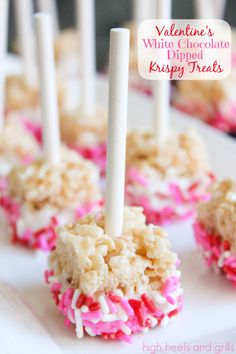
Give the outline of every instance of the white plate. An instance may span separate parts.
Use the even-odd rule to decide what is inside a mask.
[[[122,350],[122,354],[151,353],[151,349],[161,353],[160,344],[164,351],[165,345],[169,352],[185,352],[167,346],[189,343],[196,346],[201,345],[209,345],[210,340],[213,351],[215,345],[226,345],[228,339],[232,345],[236,335],[236,292],[232,288],[230,283],[222,276],[218,276],[208,269],[199,254],[194,244],[191,221],[168,228],[173,248],[179,255],[181,259],[182,284],[185,291],[185,303],[184,310],[177,320],[165,329],[155,329],[146,334],[137,335],[133,337],[134,343],[130,345],[118,342],[105,342],[101,339],[87,338],[79,341],[76,337],[73,329],[69,330],[63,327],[63,317],[56,309],[51,299],[48,288],[43,281],[43,272],[46,267],[46,255],[39,253],[35,254],[28,250],[10,245],[4,234],[4,230],[1,230],[0,245],[0,353],[48,354],[67,353],[73,354],[84,353],[88,354],[101,353],[105,354],[118,353]],[[206,142],[210,155],[212,165],[216,173],[221,177],[235,174],[236,158],[236,145],[233,140],[192,119],[188,118],[182,114],[172,110],[171,122],[175,128],[184,129],[189,126],[196,126]],[[133,92],[130,96],[129,115],[131,125],[148,127],[151,123],[151,110],[150,99]],[[102,79],[98,79],[99,102],[104,103],[107,99],[107,83]],[[192,353],[197,351],[193,347],[187,352]],[[206,350],[202,349],[197,350],[202,353],[208,352],[206,346]],[[159,347],[150,347],[158,343]]]

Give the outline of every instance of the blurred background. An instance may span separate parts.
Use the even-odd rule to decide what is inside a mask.
[[[107,56],[109,41],[109,32],[110,28],[120,26],[132,17],[132,0],[96,0],[96,33],[97,39],[96,43],[97,47],[97,65],[98,69],[103,68],[107,60]],[[74,0],[57,0],[61,28],[72,27],[75,25],[75,17]],[[173,18],[194,18],[194,6],[193,4],[194,0],[173,0]],[[236,0],[228,0],[224,19],[232,26],[236,26]],[[15,36],[15,24],[13,20],[13,5],[11,1],[11,10],[9,36],[9,49],[12,50]]]

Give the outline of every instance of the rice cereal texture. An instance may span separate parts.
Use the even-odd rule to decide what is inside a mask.
[[[236,289],[236,180],[231,178],[216,182],[211,186],[210,191],[211,196],[209,201],[204,203],[200,203],[198,207],[198,213],[197,218],[193,226],[196,242],[199,246],[208,266],[212,266],[217,273],[221,272],[228,278]]]
[[[40,148],[36,141],[24,128],[17,120],[8,119],[5,123],[3,128],[0,133],[0,159],[1,163],[0,170],[0,175],[3,176],[9,173],[12,168],[32,161],[32,160],[40,155]]]
[[[126,189],[127,203],[131,205],[143,205],[148,222],[163,224],[185,219],[193,215],[195,203],[200,200],[205,199],[206,195],[205,191],[214,177],[209,169],[206,150],[203,143],[195,131],[191,130],[178,134],[171,134],[164,146],[158,146],[155,137],[152,133],[135,132],[128,135],[127,144],[127,180]]]
[[[84,159],[76,153],[63,147],[62,151],[61,162],[57,165],[52,165],[48,162],[44,160],[38,160],[27,166],[19,167],[12,170],[8,178],[8,193],[0,200],[2,209],[5,213],[12,230],[11,235],[12,241],[22,244],[31,248],[37,248],[49,251],[54,247],[56,238],[55,228],[74,221],[84,215],[101,207],[103,202],[100,190],[98,169],[91,162]]]
[[[146,225],[142,208],[136,208],[126,207],[124,213],[124,225],[122,234],[115,239],[106,234],[104,227],[104,212],[83,217],[76,225],[71,225],[58,229],[58,238],[56,246],[49,259],[50,270],[45,273],[46,282],[50,284],[50,289],[58,309],[65,315],[65,325],[75,324],[77,336],[81,339],[85,333],[91,336],[99,335],[106,339],[116,339],[130,342],[132,333],[142,332],[146,333],[150,328],[158,326],[165,327],[169,322],[171,318],[176,316],[182,308],[182,295],[183,291],[180,286],[177,255],[171,251],[166,231],[154,225]]]
[[[221,181],[215,182],[210,189],[211,199],[206,203],[200,203],[198,207],[198,219],[202,224],[208,233],[215,234],[219,235],[222,239],[229,242],[231,246],[231,251],[236,255],[236,179],[226,179]]]

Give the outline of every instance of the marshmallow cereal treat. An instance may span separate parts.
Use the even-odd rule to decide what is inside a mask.
[[[211,183],[214,177],[208,166],[205,148],[201,140],[195,131],[190,130],[179,134],[171,134],[165,143],[161,146],[157,145],[154,135],[148,132],[133,132],[128,135],[127,142],[127,167],[126,196],[128,205],[138,205],[143,207],[148,223],[163,224],[184,220],[188,218],[194,214],[194,207],[197,202],[204,200],[207,196],[206,189]]]
[[[195,81],[188,80],[184,81],[180,80],[176,83],[176,90],[174,90],[172,99],[173,103],[177,108],[202,120],[216,128],[229,133],[236,133],[236,104],[234,90],[235,92],[236,76],[236,31],[232,30],[232,63],[230,75],[225,79],[217,81],[205,80],[207,81],[199,80],[193,80]]]
[[[55,39],[54,48],[55,56],[57,67],[57,72],[63,77],[68,80],[74,77],[74,76],[78,77],[80,70],[80,66],[79,53],[80,55],[79,44],[80,40],[78,31],[74,29],[70,28],[59,32],[58,36]]]
[[[50,287],[53,299],[58,309],[65,317],[65,324],[67,328],[73,323],[78,338],[82,338],[85,334],[93,337],[99,336],[106,340],[119,340],[130,342],[132,334],[140,332],[146,333],[153,327],[166,327],[171,320],[178,315],[182,308],[182,295],[183,291],[180,284],[180,273],[177,269],[179,262],[176,254],[171,251],[166,231],[160,227],[146,224],[142,208],[126,207],[124,211],[124,224],[122,234],[115,239],[105,232],[105,217],[103,212],[89,215],[81,219],[74,225],[68,225],[57,230],[57,240],[55,250],[51,253],[49,262],[50,267],[45,273],[45,278]]]
[[[0,131],[0,177],[6,177],[13,167],[24,165],[32,162],[35,158],[39,156],[40,152],[40,148],[33,137],[29,134],[26,131],[18,121],[9,119],[5,123],[3,127]]]
[[[234,94],[234,89],[236,81],[236,65],[234,65],[231,73],[226,79],[218,81],[205,81],[201,80],[189,81],[178,80],[175,93],[173,97],[173,103],[177,108],[202,120],[216,128],[226,132],[236,132],[236,106]]]
[[[38,160],[26,166],[14,168],[9,175],[8,182],[8,193],[1,200],[1,208],[9,225],[10,234],[13,241],[35,249],[50,250],[54,247],[56,238],[55,227],[70,223],[87,213],[101,206],[101,197],[99,185],[99,174],[97,168],[90,162],[84,159],[74,152],[64,149],[62,155],[60,163],[56,165],[51,164],[45,160]]]
[[[24,109],[36,109],[39,104],[39,91],[37,86],[32,87],[27,84],[23,76],[9,76],[6,80],[6,109],[9,111],[20,111]]]
[[[197,217],[194,225],[195,239],[200,248],[203,255],[208,265],[213,267],[217,271],[224,274],[232,283],[236,287],[236,179],[227,179],[215,182],[210,189],[210,201],[199,203]]]
[[[107,113],[98,107],[96,116],[94,117],[84,114],[79,110],[72,114],[65,114],[61,115],[60,123],[61,135],[62,141],[85,158],[90,160],[94,162],[99,168],[103,176],[105,172],[106,158],[106,149],[107,127]]]
[[[6,79],[6,97],[5,101],[7,119],[15,119],[19,121],[29,134],[31,134],[38,142],[42,143],[42,132],[40,112],[39,108],[40,102],[40,98],[39,89],[38,85],[31,86],[27,84],[23,76],[11,76]],[[64,87],[60,78],[58,76],[57,85],[57,97],[59,108],[62,109],[65,101],[65,92]]]

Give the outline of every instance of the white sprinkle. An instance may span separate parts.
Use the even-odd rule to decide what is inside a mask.
[[[177,289],[172,293],[172,297],[175,299],[182,295],[184,292],[183,288],[179,288]]]
[[[59,281],[57,277],[55,276],[52,276],[48,277],[49,284],[50,283],[54,283]]]
[[[91,322],[95,324],[99,322],[101,320],[99,319],[90,319],[90,323]]]
[[[81,307],[81,312],[84,313],[88,312],[89,308],[88,310],[88,306],[84,305]]]
[[[161,322],[160,326],[163,328],[165,328],[169,323],[169,317],[165,315]]]
[[[78,289],[77,288],[74,292],[71,304],[71,307],[74,309],[78,308],[76,307],[76,303],[78,299],[78,298],[80,295],[80,290]]]
[[[145,333],[149,332],[149,328],[148,327],[144,327],[146,328],[143,328],[142,332]]]
[[[105,322],[112,322],[120,319],[118,317],[116,314],[106,314],[102,316],[102,321]]]
[[[203,253],[206,258],[207,256],[207,258],[211,256],[211,252],[209,251],[204,251]]]
[[[218,266],[215,264],[212,265],[212,266],[215,273],[216,274],[220,274],[220,270]]]
[[[62,297],[62,294],[59,294],[58,297],[60,301]]]
[[[16,225],[17,233],[19,236],[20,239],[22,237],[20,236],[24,233],[25,229],[25,225],[24,222],[22,218],[20,218],[19,220],[18,218]]]
[[[128,317],[124,309],[120,306],[118,306],[118,314],[117,314],[119,318],[119,320],[123,320],[121,321],[126,322],[128,319]]]
[[[67,313],[68,319],[71,321],[69,322],[75,323],[75,320],[72,314],[72,310],[73,309],[69,308]]]
[[[165,304],[167,302],[166,298],[162,297],[164,296],[159,295],[155,295],[154,297],[154,301],[158,304]]]
[[[105,298],[103,295],[100,295],[98,299],[99,303],[100,303],[101,309],[103,314],[109,314],[110,310],[109,311],[109,307]]]
[[[162,308],[160,308],[164,313],[168,313],[173,310],[176,309],[176,305],[174,304],[167,303],[163,305]]]
[[[224,253],[219,257],[218,262],[217,264],[219,268],[222,268],[224,264]]]
[[[175,276],[178,278],[182,277],[181,276],[181,272],[178,270],[175,271]]]
[[[124,295],[121,289],[115,289],[114,292],[115,294],[122,297],[123,295],[124,297]]]
[[[88,332],[86,333],[93,337],[96,336],[96,335],[90,327],[85,327],[85,331]]]
[[[75,312],[76,329],[76,334],[78,338],[82,338],[83,336],[83,325],[81,317],[81,314],[79,309],[76,309]]]
[[[152,316],[147,317],[151,320],[151,326],[152,328],[157,326],[158,322],[157,319]]]
[[[127,335],[131,335],[132,331],[131,330],[128,326],[124,325],[122,325],[121,329],[123,333]]]
[[[224,253],[224,257],[227,258],[231,257],[230,256],[230,251],[225,251]]]

